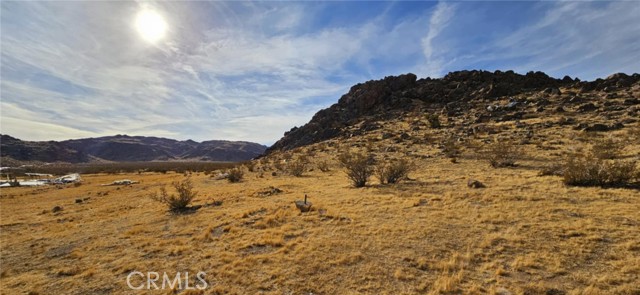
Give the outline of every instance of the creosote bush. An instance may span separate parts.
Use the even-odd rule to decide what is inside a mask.
[[[377,175],[381,184],[389,183],[390,184],[394,184],[407,177],[409,173],[414,169],[414,165],[405,159],[401,159],[391,162],[378,165],[376,169]]]
[[[227,172],[228,173],[227,180],[232,183],[236,183],[241,181],[243,179],[244,173],[242,169],[238,167],[232,169]]]
[[[519,146],[510,141],[495,141],[495,142],[488,144],[482,153],[482,157],[489,162],[490,165],[495,168],[504,167],[511,167],[515,166],[517,161],[521,156],[522,151]]]
[[[439,128],[442,126],[440,120],[439,115],[430,113],[429,112],[426,116],[426,118],[429,123],[431,128]]]
[[[288,163],[287,167],[289,174],[290,174],[296,177],[301,177],[304,172],[305,172],[306,168],[306,158],[299,158],[296,160],[292,160]]]
[[[193,186],[191,180],[188,178],[180,182],[173,182],[172,184],[178,194],[168,194],[168,193],[165,187],[161,187],[159,194],[151,194],[151,198],[156,201],[166,204],[169,208],[170,211],[178,212],[186,210],[193,199],[197,196],[197,192],[193,190]]]
[[[364,187],[373,173],[374,171],[373,166],[374,162],[373,158],[369,155],[362,153],[349,152],[345,152],[340,155],[338,159],[341,165],[345,168],[347,176],[352,182],[355,187]]]
[[[318,169],[323,172],[327,172],[330,171],[330,166],[328,161],[324,160],[320,161],[316,164]]]
[[[443,140],[442,145],[442,150],[446,157],[451,158],[455,158],[459,156],[460,156],[462,148],[457,139],[455,136],[448,136]]]
[[[598,140],[592,145],[592,149],[593,155],[600,159],[614,159],[618,157],[622,152],[624,148],[622,141],[615,140],[610,137],[606,137],[608,138]]]
[[[636,167],[636,162],[632,161],[612,160],[607,160],[599,158],[592,153],[584,155],[579,155],[573,154],[568,156],[565,162],[563,172],[563,181],[566,185],[581,186],[624,186],[631,185],[634,179],[637,180],[640,178],[640,171]]]

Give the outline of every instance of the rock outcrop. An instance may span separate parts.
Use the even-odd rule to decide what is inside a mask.
[[[375,128],[375,124],[366,122],[392,117],[404,112],[423,111],[425,105],[441,107],[447,115],[454,116],[466,112],[472,103],[486,102],[489,110],[476,115],[479,122],[485,120],[501,121],[519,119],[526,114],[518,111],[518,104],[524,102],[512,101],[506,106],[491,106],[491,101],[501,97],[515,96],[524,93],[539,93],[545,96],[555,96],[564,95],[559,88],[566,87],[580,89],[580,93],[594,91],[609,92],[608,96],[614,96],[617,91],[638,83],[640,75],[614,74],[605,79],[600,79],[590,82],[585,82],[566,76],[562,79],[552,78],[542,72],[530,72],[524,75],[509,71],[498,71],[493,72],[473,70],[453,72],[440,79],[419,79],[413,74],[394,76],[355,85],[333,105],[316,113],[308,123],[300,127],[294,127],[266,151],[267,154],[279,150],[288,150],[344,135],[345,128],[365,121],[363,128]],[[541,99],[536,102],[536,111],[541,112],[547,109],[548,100]],[[576,103],[584,100],[577,94],[570,97],[568,103]],[[592,111],[597,109],[590,106],[581,106],[580,111]],[[555,106],[560,111],[566,110],[561,106]],[[635,101],[627,100],[631,106]]]

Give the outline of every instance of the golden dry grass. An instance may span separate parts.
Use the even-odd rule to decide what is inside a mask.
[[[206,272],[209,289],[179,294],[640,294],[640,191],[627,189],[564,186],[559,176],[537,176],[541,167],[560,160],[562,153],[588,145],[578,131],[571,131],[557,126],[538,130],[532,142],[521,145],[526,153],[515,168],[492,168],[473,151],[475,144],[494,135],[482,134],[468,143],[454,164],[432,143],[400,142],[380,138],[381,131],[408,130],[412,120],[388,123],[383,130],[341,142],[335,140],[288,152],[314,154],[312,163],[329,163],[329,171],[306,171],[301,178],[271,171],[292,156],[279,153],[256,163],[255,172],[246,172],[242,183],[214,180],[201,173],[190,176],[199,194],[193,204],[203,205],[222,200],[221,206],[204,206],[192,214],[170,215],[165,206],[146,197],[163,186],[185,177],[181,174],[83,175],[84,182],[80,187],[2,188],[0,202],[0,223],[1,259],[0,294],[169,294],[165,291],[130,291],[125,282],[128,272]],[[369,150],[379,157],[412,158],[417,168],[406,181],[393,185],[379,185],[375,179],[365,188],[354,188],[337,164],[337,155],[346,149]],[[417,138],[446,138],[447,129],[425,129],[411,135]],[[306,194],[314,205],[312,212],[301,214],[293,205]],[[124,178],[139,180],[141,184],[119,187],[102,187],[98,185]],[[621,157],[638,158],[640,142],[629,142]],[[489,126],[506,134],[517,134],[513,121]],[[466,187],[468,178],[481,180],[488,188],[476,189]],[[523,120],[526,125],[559,119],[551,118]],[[55,205],[65,207],[60,213],[50,212]],[[281,189],[283,193],[269,194],[271,186]],[[625,130],[613,132],[613,136],[626,136]],[[75,204],[75,199],[88,197],[86,202]]]

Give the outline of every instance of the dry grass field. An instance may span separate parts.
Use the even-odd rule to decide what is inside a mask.
[[[189,214],[173,214],[147,195],[174,181],[186,179],[185,174],[158,174],[84,175],[80,186],[29,188],[2,188],[0,201],[1,289],[4,294],[640,294],[640,193],[634,188],[565,187],[560,176],[538,176],[543,167],[558,160],[559,151],[585,145],[582,133],[549,128],[544,141],[523,145],[524,153],[516,167],[492,168],[466,145],[454,164],[435,145],[382,140],[379,132],[341,142],[332,141],[273,155],[257,162],[238,184],[196,173],[189,176],[199,194],[192,204],[204,206]],[[365,188],[353,188],[335,159],[340,150],[368,148],[378,156],[411,158],[417,168],[400,184],[380,185],[374,177]],[[125,282],[128,274],[135,270],[142,272],[205,272],[209,286],[204,290],[130,290]],[[283,159],[305,154],[310,162],[301,178],[277,172],[272,175]],[[640,150],[630,131],[620,130],[612,135],[631,138],[621,157],[633,158]],[[311,213],[300,213],[293,204],[307,194],[313,205]],[[131,186],[99,186],[124,177],[142,182]],[[445,137],[447,129],[423,131],[422,137]],[[466,186],[469,178],[481,181],[487,187],[477,189]],[[399,130],[406,121],[386,125],[385,130]],[[330,170],[324,173],[314,166],[327,160]],[[513,130],[511,122],[493,128]],[[61,206],[64,210],[52,213],[53,206]]]

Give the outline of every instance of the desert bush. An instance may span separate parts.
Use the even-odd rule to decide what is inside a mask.
[[[510,167],[515,166],[517,161],[521,156],[522,151],[517,145],[510,141],[495,141],[487,145],[481,155],[484,159],[488,161],[491,166],[495,168],[502,167]]]
[[[330,171],[330,166],[328,161],[324,160],[320,161],[316,164],[318,169],[323,172],[327,172]]]
[[[178,194],[168,194],[168,193],[165,187],[161,187],[159,194],[151,194],[151,198],[156,201],[166,204],[169,208],[170,211],[178,212],[186,210],[193,199],[197,196],[197,192],[193,190],[193,186],[191,180],[188,178],[183,181],[179,182],[173,182],[172,184]]]
[[[543,169],[537,174],[540,176],[563,176],[564,172],[563,173],[564,168],[562,164],[559,164],[555,163],[557,164],[553,164],[543,167]]]
[[[230,169],[227,173],[227,180],[232,183],[236,183],[241,181],[242,180],[244,176],[244,171],[239,167],[235,167],[237,168]]]
[[[279,171],[283,171],[285,168],[282,161],[281,161],[277,159],[275,159],[274,162],[274,168]]]
[[[305,172],[306,168],[306,163],[304,159],[298,158],[297,160],[293,160],[288,163],[287,167],[288,173],[294,176],[299,177]]]
[[[604,139],[596,140],[592,146],[592,151],[594,155],[598,158],[603,159],[612,159],[616,158],[621,154],[624,147],[623,143],[610,137]]]
[[[440,128],[442,125],[438,114],[427,113],[426,118],[429,123],[431,128]]]
[[[245,161],[245,166],[246,166],[249,172],[255,172],[256,170],[257,162],[255,161],[247,161],[246,163]]]
[[[443,152],[447,158],[454,158],[458,157],[461,153],[462,148],[457,139],[456,136],[449,136],[444,139],[444,140],[441,147]]]
[[[623,186],[630,185],[634,179],[640,178],[640,172],[636,167],[636,163],[632,161],[610,160],[601,159],[591,153],[584,155],[577,155],[575,154],[568,156],[565,162],[563,172],[563,182],[568,185],[581,186]]]
[[[347,176],[352,182],[355,187],[364,187],[374,171],[373,166],[373,160],[371,156],[363,153],[346,152],[339,155],[339,160],[340,164],[345,168]]]
[[[407,177],[409,173],[413,170],[414,165],[405,159],[400,159],[389,163],[379,164],[376,168],[377,175],[381,184],[386,183],[392,184],[398,182],[402,179]]]

